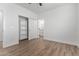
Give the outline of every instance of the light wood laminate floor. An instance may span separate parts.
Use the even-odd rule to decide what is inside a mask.
[[[75,46],[62,43],[60,43],[53,41],[43,40],[39,41],[38,39],[34,39],[32,40],[28,40],[20,41],[20,44],[12,46],[7,48],[2,48],[0,45],[0,55],[3,56],[78,56],[79,54],[79,48],[78,48]]]

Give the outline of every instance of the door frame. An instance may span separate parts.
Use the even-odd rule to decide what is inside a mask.
[[[18,17],[20,17],[18,18],[22,17],[26,19],[27,21],[27,40],[29,40],[29,18],[24,16],[19,15]],[[19,20],[19,42],[20,40],[20,19]]]

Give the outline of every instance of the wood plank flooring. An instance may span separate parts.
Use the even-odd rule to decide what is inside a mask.
[[[20,41],[20,44],[16,45],[6,48],[1,48],[1,45],[0,48],[0,56],[79,56],[79,48],[78,48],[75,46],[66,44],[60,43],[54,41],[42,40],[41,41],[38,39],[31,39],[33,40],[28,40]]]
[[[2,41],[0,41],[0,50],[2,47]]]

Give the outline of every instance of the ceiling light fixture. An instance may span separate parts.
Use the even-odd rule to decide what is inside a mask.
[[[41,3],[38,4],[41,6],[43,6],[43,4]]]
[[[38,2],[39,6],[43,6],[43,3],[39,3]],[[30,4],[34,4],[32,3],[27,3]]]

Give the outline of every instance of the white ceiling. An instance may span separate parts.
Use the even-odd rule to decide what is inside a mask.
[[[36,13],[40,13],[45,12],[47,11],[55,8],[63,5],[66,5],[68,3],[43,3],[43,6],[39,6],[39,4],[37,3],[27,4],[29,3],[17,3],[17,4],[30,10]]]

